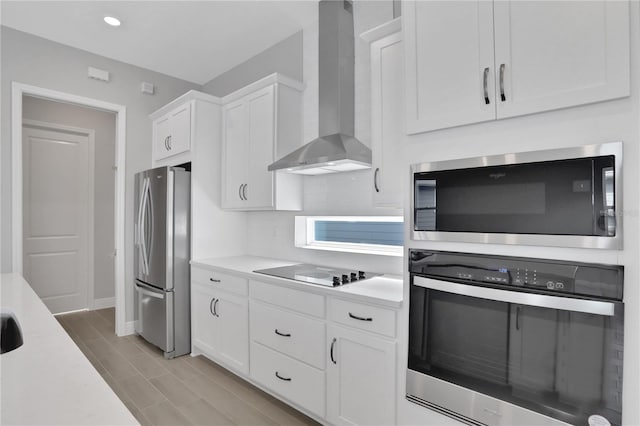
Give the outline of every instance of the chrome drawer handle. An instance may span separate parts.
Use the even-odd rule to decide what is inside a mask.
[[[275,375],[276,377],[281,380],[286,381],[292,381],[292,378],[288,378],[280,376],[277,370],[275,373]]]
[[[283,333],[281,332],[277,329],[275,329],[275,334],[276,334],[283,337],[291,337],[291,334],[289,333]]]
[[[220,299],[215,299],[215,301],[213,305],[213,312],[214,316],[219,317],[219,314],[217,312],[217,307],[219,300]]]
[[[380,169],[378,168],[376,168],[374,174],[374,188],[377,193],[381,192],[380,191],[378,184],[378,176]]]
[[[349,312],[348,314],[350,318],[362,321],[372,322],[373,320],[373,318],[369,317],[363,317],[357,316]]]
[[[211,278],[208,279],[212,282],[219,283],[222,281],[219,279],[215,279],[211,277]]]

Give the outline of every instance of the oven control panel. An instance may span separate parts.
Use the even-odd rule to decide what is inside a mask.
[[[410,249],[409,273],[415,274],[441,280],[448,280],[470,284],[485,285],[500,287],[515,287],[546,292],[589,295],[621,300],[622,294],[623,266],[612,265],[592,264],[575,262],[501,256]]]

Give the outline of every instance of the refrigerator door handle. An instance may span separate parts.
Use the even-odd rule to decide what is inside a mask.
[[[145,223],[140,222],[140,234],[144,275],[148,275],[149,273],[148,257],[146,241],[147,237],[146,233],[146,222],[148,202],[149,190],[149,178],[145,177],[143,185],[142,207],[141,210],[141,220],[145,222]]]
[[[164,292],[159,292],[156,290],[151,290],[144,287],[147,287],[140,284],[141,283],[136,283],[136,291],[147,296],[160,299],[164,299]]]

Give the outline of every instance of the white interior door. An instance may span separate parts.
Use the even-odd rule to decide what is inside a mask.
[[[90,245],[92,218],[92,139],[89,135],[58,129],[33,127],[25,125],[23,129],[23,272],[27,280],[52,313],[56,313],[86,308],[88,287],[92,285]]]

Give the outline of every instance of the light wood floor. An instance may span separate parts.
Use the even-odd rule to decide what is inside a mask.
[[[114,330],[114,308],[80,312],[56,316],[58,320],[96,369],[142,425],[319,425],[315,421],[253,386],[202,356],[185,356],[165,361],[161,351],[137,336],[116,337]]]

